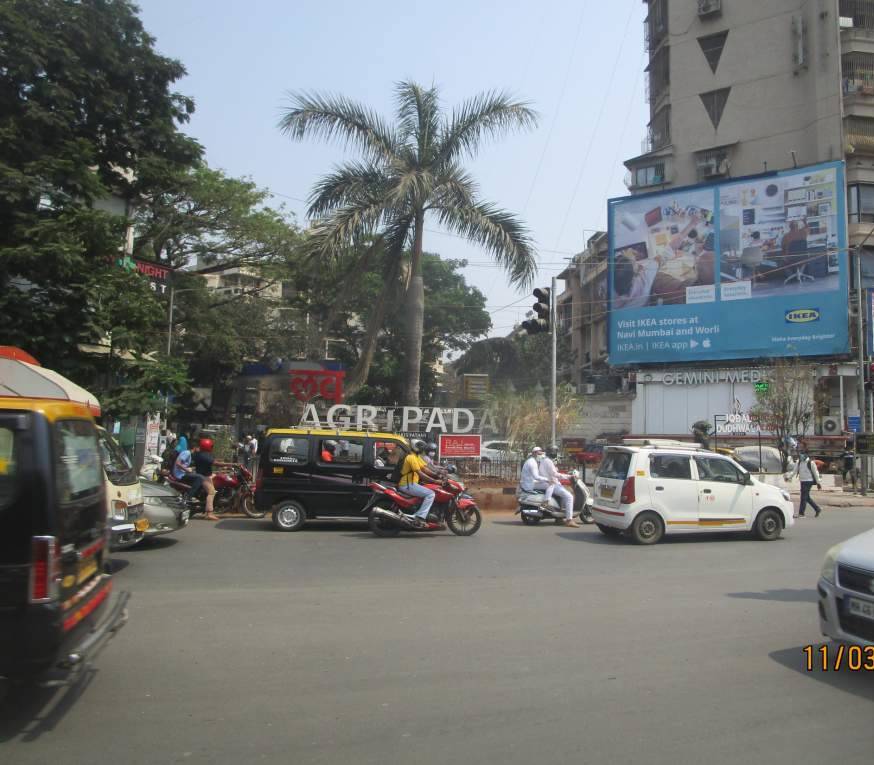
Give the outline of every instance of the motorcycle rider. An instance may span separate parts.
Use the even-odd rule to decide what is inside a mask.
[[[189,485],[189,489],[184,495],[184,499],[188,499],[197,495],[203,484],[204,478],[198,474],[192,464],[193,450],[185,449],[180,451],[173,465],[172,474],[175,479]]]
[[[540,472],[540,463],[545,457],[544,451],[539,445],[532,448],[528,458],[523,465],[520,480],[520,490],[525,493],[542,492],[547,490],[550,485],[549,481]]]
[[[215,464],[213,452],[214,442],[208,438],[200,438],[198,448],[193,455],[193,461],[196,474],[203,477],[203,487],[206,491],[205,514],[205,520],[220,520],[214,513],[214,501],[216,493],[212,478],[214,464]]]
[[[426,442],[416,439],[411,442],[412,452],[406,456],[401,468],[401,477],[398,483],[398,488],[406,494],[422,498],[422,502],[419,508],[413,516],[413,525],[417,528],[426,528],[428,515],[435,498],[435,493],[421,484],[421,478],[429,478],[436,481],[443,480],[434,466],[429,466],[423,456],[427,449]]]
[[[539,464],[540,473],[548,480],[550,485],[546,490],[546,503],[554,495],[558,500],[565,514],[564,526],[579,527],[580,525],[573,517],[573,507],[574,499],[572,494],[562,486],[560,480],[563,476],[557,469],[553,461],[558,455],[558,451],[554,446],[550,446],[544,459]]]
[[[440,469],[436,462],[437,446],[434,442],[429,442],[426,446],[425,454],[423,456],[429,467]]]

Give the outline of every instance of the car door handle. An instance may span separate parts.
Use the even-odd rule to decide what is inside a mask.
[[[703,489],[702,492],[704,494],[710,494],[713,492],[709,489]]]
[[[656,486],[655,489],[657,491],[663,491],[664,489],[664,487],[662,486]]]

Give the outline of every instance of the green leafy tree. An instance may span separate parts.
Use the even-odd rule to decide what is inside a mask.
[[[482,246],[507,270],[512,284],[525,288],[537,271],[530,234],[516,216],[480,199],[475,180],[463,169],[462,162],[476,154],[484,138],[500,136],[515,128],[528,128],[535,124],[535,114],[527,105],[501,93],[486,93],[472,98],[447,115],[442,111],[437,87],[425,88],[410,81],[396,85],[396,123],[389,125],[373,111],[346,98],[295,93],[279,124],[282,131],[297,141],[306,137],[337,138],[361,150],[362,160],[342,164],[316,184],[308,212],[315,221],[310,245],[318,256],[332,256],[352,242],[368,235],[379,236],[388,259],[382,301],[389,299],[397,279],[403,277],[406,285],[405,402],[413,405],[419,402],[425,304],[423,273],[423,248],[426,220],[429,216],[452,232]],[[369,330],[377,333],[380,322],[373,322]]]
[[[200,157],[200,146],[178,130],[193,111],[193,101],[170,90],[185,71],[179,62],[159,55],[137,16],[135,6],[125,0],[7,0],[0,4],[0,318],[7,342],[22,345],[55,368],[82,382],[92,379],[94,362],[79,346],[94,343],[100,330],[112,330],[115,356],[109,355],[110,368],[123,352],[140,353],[139,336],[148,335],[156,305],[151,301],[120,316],[105,298],[105,284],[114,280],[125,239],[127,207],[159,179],[147,167],[184,168]],[[105,382],[110,386],[114,368],[106,370]],[[138,291],[128,294],[131,308]]]

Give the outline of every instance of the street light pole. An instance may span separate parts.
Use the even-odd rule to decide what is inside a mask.
[[[551,285],[550,318],[550,323],[552,331],[551,342],[551,391],[550,404],[551,426],[551,444],[552,448],[557,448],[556,435],[556,427],[557,409],[556,398],[557,376],[557,335],[558,331],[557,322],[557,277],[552,277]]]
[[[863,431],[867,429],[866,398],[864,379],[865,350],[864,345],[864,315],[862,289],[862,272],[861,263],[863,247],[874,232],[874,227],[872,227],[859,245],[856,246],[855,271],[857,314],[857,344],[858,358],[857,391],[859,406],[859,419],[860,427]],[[861,474],[860,478],[862,495],[867,495],[868,473],[868,458],[865,454],[861,460]]]
[[[167,347],[167,355],[170,356],[172,344],[173,324],[173,318],[175,299],[175,290],[171,285],[170,292],[169,313]]]

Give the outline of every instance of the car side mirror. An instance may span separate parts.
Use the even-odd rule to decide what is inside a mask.
[[[743,485],[747,485],[748,486],[753,485],[753,479],[751,474],[749,473],[745,473],[743,477]]]

